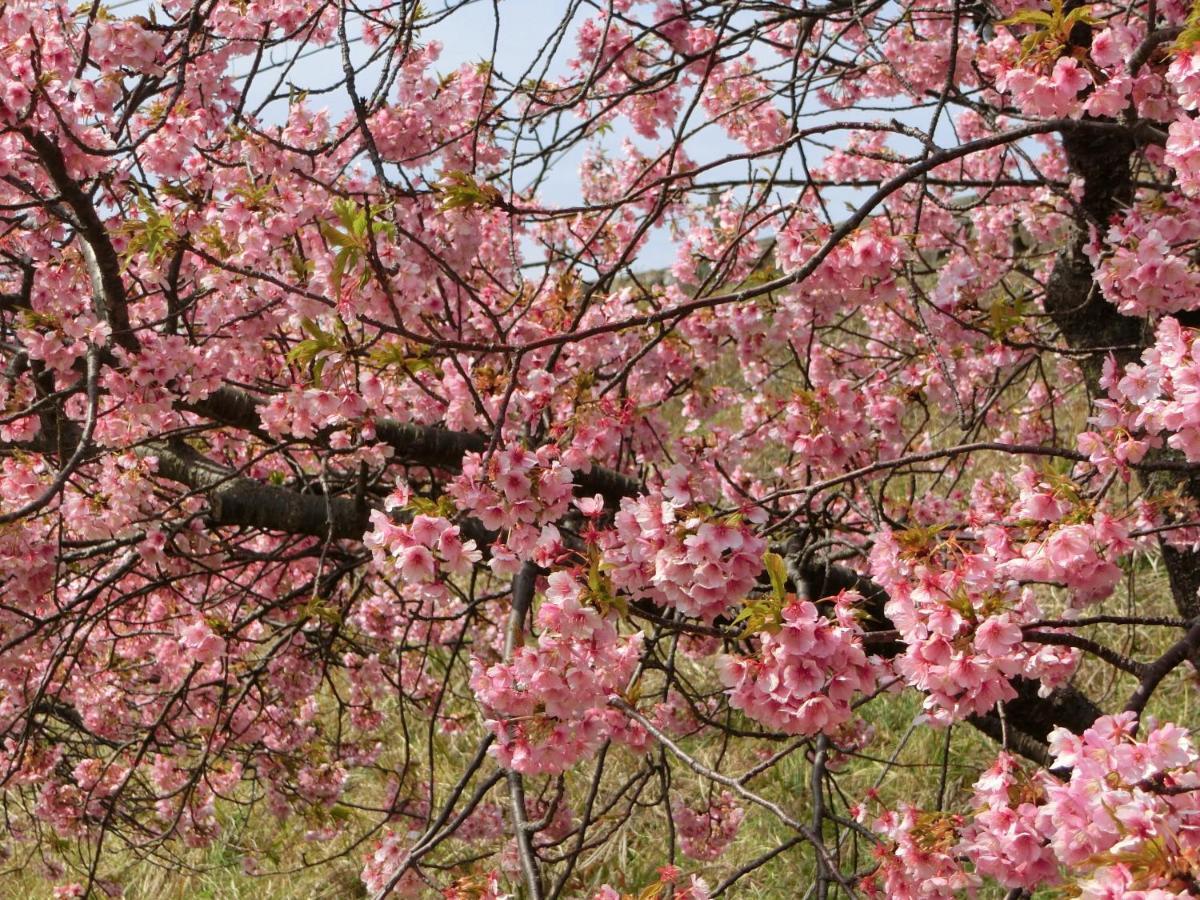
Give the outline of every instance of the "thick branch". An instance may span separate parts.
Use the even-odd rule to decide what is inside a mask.
[[[485,452],[489,438],[481,433],[457,431],[440,427],[397,422],[386,417],[373,422],[379,439],[394,449],[399,463],[451,470],[460,469],[462,457],[468,452]],[[222,387],[204,399],[186,404],[182,408],[218,423],[262,435],[262,424],[259,411],[263,401],[249,393],[230,387]],[[622,497],[636,495],[642,489],[639,480],[611,470],[595,467],[588,473],[576,473],[576,481],[582,494],[600,493],[610,505],[616,505]]]
[[[62,151],[48,136],[28,128],[23,134],[37,153],[46,171],[71,213],[72,223],[78,230],[82,238],[81,248],[92,284],[93,298],[101,316],[112,327],[113,341],[127,350],[136,351],[139,345],[130,325],[127,294],[121,274],[120,259],[90,197],[83,191],[68,170]]]
[[[541,878],[532,841],[533,829],[527,819],[523,778],[520,773],[509,769],[506,773],[516,847],[530,900],[540,900],[544,895]],[[506,661],[510,660],[523,635],[525,620],[532,605],[536,585],[537,567],[531,562],[525,562],[514,578],[512,586],[512,604],[505,640],[504,657]]]
[[[1145,667],[1142,680],[1131,696],[1124,709],[1140,714],[1163,679],[1172,671],[1190,657],[1194,656],[1200,644],[1200,619],[1185,635],[1155,662]]]
[[[145,447],[143,455],[156,457],[158,474],[206,495],[210,505],[212,523],[221,526],[238,525],[324,538],[361,540],[368,527],[368,509],[363,505],[344,498],[309,495],[239,476],[231,470],[212,461],[181,441],[153,442]]]

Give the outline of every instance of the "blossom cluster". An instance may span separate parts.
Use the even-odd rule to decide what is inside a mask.
[[[779,626],[760,635],[758,653],[753,657],[723,657],[719,669],[721,680],[729,691],[729,704],[772,730],[793,734],[831,733],[851,718],[853,698],[874,688],[875,671],[862,646],[860,628],[854,620],[854,603],[862,598],[845,592],[834,600],[839,622],[833,625],[810,601],[794,599],[781,610]]]
[[[1171,314],[1196,307],[1200,302],[1200,271],[1195,260],[1195,252],[1200,243],[1200,200],[1177,193],[1157,197],[1153,209],[1136,204],[1115,218],[1104,233],[1097,230],[1087,248],[1096,270],[1096,276],[1106,298],[1124,314],[1136,316]]]
[[[448,492],[462,510],[478,519],[487,529],[504,532],[503,539],[492,544],[490,566],[499,574],[514,574],[521,561],[530,560],[547,567],[555,562],[562,549],[558,530],[552,523],[567,512],[573,495],[574,475],[573,470],[560,461],[558,448],[546,444],[531,452],[518,445],[487,455],[469,453],[463,458],[461,474],[448,487]]]
[[[958,535],[937,527],[880,532],[871,551],[872,575],[890,594],[884,609],[905,644],[905,651],[894,663],[897,673],[926,694],[926,710],[938,721],[989,711],[997,702],[1015,697],[1012,679],[1019,675],[1039,679],[1046,690],[1067,680],[1079,656],[1065,647],[1027,643],[1023,627],[1042,618],[1041,607],[1028,584],[1041,582],[1058,583],[1070,589],[1071,610],[1106,598],[1119,580],[1121,571],[1114,561],[1133,550],[1128,523],[1089,507],[1075,494],[1025,468],[1014,481],[1018,496],[996,503],[980,485],[977,531]]]
[[[641,654],[641,634],[621,635],[610,618],[586,603],[583,585],[570,573],[561,571],[550,574],[544,600],[536,613],[540,631],[536,646],[517,647],[510,661],[487,665],[477,656],[472,658],[470,684],[480,703],[491,712],[490,726],[497,739],[495,754],[505,767],[524,773],[561,772],[587,753],[595,750],[606,737],[622,735],[621,714],[608,707],[608,700],[625,689]]]
[[[872,829],[886,837],[886,843],[875,846],[875,855],[880,865],[861,885],[868,897],[892,900],[950,900],[975,893],[980,878],[964,868],[957,856],[958,830],[964,823],[963,817],[946,813],[921,811],[909,804],[901,804],[897,810],[885,810],[871,821]]]
[[[1091,441],[1102,453],[1109,444],[1131,461],[1138,461],[1152,444],[1165,439],[1166,445],[1181,452],[1190,463],[1200,460],[1200,351],[1194,330],[1184,327],[1174,317],[1164,317],[1157,326],[1154,345],[1143,352],[1141,363],[1127,363],[1122,374],[1111,357],[1106,362],[1102,383],[1111,399],[1098,402],[1099,411],[1093,420],[1104,431]]]
[[[1200,870],[1200,802],[1200,758],[1186,729],[1171,723],[1146,723],[1147,735],[1138,738],[1136,713],[1128,712],[1102,718],[1079,736],[1059,727],[1050,736],[1051,770],[1029,773],[1005,753],[975,782],[971,816],[921,811],[905,804],[876,816],[871,826],[888,840],[879,852],[880,868],[867,885],[874,893],[883,888],[888,897],[951,897],[976,888],[984,876],[1007,888],[1032,890],[1066,882],[1079,897],[1154,900],[1189,897]]]
[[[678,799],[672,803],[671,813],[682,852],[690,858],[703,861],[715,860],[723,854],[736,837],[746,813],[729,791],[722,791],[719,795],[713,796],[699,809],[695,809]]]
[[[692,503],[696,499],[682,472],[675,472],[663,491],[623,500],[615,516],[613,529],[604,536],[604,558],[614,585],[636,598],[647,597],[665,606],[709,622],[748,595],[761,571],[765,543],[748,521],[711,521]]]
[[[419,838],[419,832],[408,833],[389,828],[374,842],[374,846],[364,855],[364,866],[360,874],[361,881],[372,896],[379,894],[388,885],[395,881],[392,890],[396,897],[419,897],[426,891],[426,885],[415,868],[409,868],[397,879],[396,874],[409,858],[408,847]]]
[[[395,522],[385,511],[374,511],[371,516],[372,530],[365,539],[379,569],[392,570],[407,584],[427,585],[446,575],[463,574],[482,558],[473,538],[463,541],[460,528],[442,517],[420,514],[413,516],[411,522]]]
[[[1099,30],[1091,38],[1088,57],[1081,59],[1063,43],[1063,35],[1044,35],[1041,52],[1032,53],[1008,30],[1000,30],[995,37],[980,49],[978,60],[980,69],[997,91],[1009,94],[1021,112],[1031,116],[1072,118],[1087,114],[1094,116],[1115,117],[1131,106],[1141,117],[1162,122],[1171,121],[1176,108],[1167,95],[1162,72],[1148,66],[1131,72],[1128,63],[1145,35],[1141,23],[1116,22]],[[1051,32],[1054,22],[1050,21],[1051,28],[1027,20],[1023,24],[1026,36],[1039,27]],[[1063,22],[1059,27],[1068,30],[1070,26]]]

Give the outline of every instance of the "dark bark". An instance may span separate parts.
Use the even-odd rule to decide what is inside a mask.
[[[369,508],[365,505],[345,498],[307,494],[240,476],[231,470],[212,461],[181,441],[151,443],[144,451],[144,455],[156,457],[158,474],[206,495],[210,508],[210,521],[216,526],[243,526],[323,538],[361,540],[367,529]]]
[[[383,417],[374,423],[378,439],[392,447],[398,463],[452,471],[458,470],[465,453],[486,451],[490,438],[482,433],[457,431],[440,427],[397,422]],[[184,409],[217,423],[241,429],[265,438],[258,409],[263,401],[244,391],[224,386],[205,399],[187,404]],[[616,506],[622,497],[635,495],[640,489],[640,483],[636,478],[595,466],[589,473],[576,473],[576,481],[582,494],[601,494],[609,505]]]
[[[136,351],[140,345],[131,327],[128,311],[128,299],[121,273],[120,259],[90,197],[82,189],[69,171],[62,151],[52,139],[32,129],[27,129],[23,134],[36,153],[67,208],[67,218],[81,236],[83,254],[92,283],[93,301],[98,313],[111,327],[113,340],[128,351]]]

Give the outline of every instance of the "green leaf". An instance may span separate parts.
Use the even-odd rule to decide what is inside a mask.
[[[298,342],[287,354],[286,359],[292,363],[309,366],[313,381],[319,384],[330,354],[344,352],[345,348],[335,333],[325,332],[315,321],[305,318],[301,320],[301,330],[312,336]]]
[[[338,198],[333,202],[332,211],[342,230],[328,223],[321,223],[320,230],[329,246],[338,248],[331,274],[331,282],[335,290],[339,290],[346,274],[354,270],[370,250],[372,240],[395,240],[396,234],[395,224],[383,217],[390,207],[386,203],[365,208],[346,198]],[[363,286],[370,280],[371,274],[369,270],[361,275],[359,284]]]
[[[144,253],[149,263],[154,264],[169,254],[179,239],[173,216],[163,212],[141,193],[136,193],[136,203],[142,217],[129,220],[121,229],[129,238],[123,257],[127,263],[137,253]]]
[[[611,579],[606,571],[597,548],[593,545],[588,552],[588,587],[582,592],[581,599],[589,603],[605,614],[614,611],[621,617],[627,617],[629,613],[627,598],[621,595],[614,589]]]
[[[352,240],[349,235],[345,234],[332,226],[326,223],[321,225],[321,232],[328,243],[338,247],[345,247],[350,245]]]
[[[331,281],[335,290],[340,290],[341,283],[345,273],[350,268],[352,268],[357,261],[357,252],[350,248],[346,248],[341,251],[335,256],[334,265],[331,274]]]
[[[1013,298],[1002,296],[994,301],[988,309],[989,331],[992,337],[998,340],[1003,338],[1011,331],[1023,323],[1028,310],[1028,302],[1025,296]]]
[[[1049,26],[1053,25],[1054,20],[1053,16],[1043,11],[1035,10],[1022,10],[1005,19],[1001,20],[999,24],[1006,25],[1032,24],[1036,25]]]
[[[786,599],[786,586],[787,574],[785,561],[780,555],[773,552],[767,552],[764,556],[764,563],[769,576],[775,597],[781,600]]]
[[[463,171],[444,172],[441,180],[434,188],[441,196],[440,210],[444,211],[456,209],[489,208],[499,205],[502,201],[502,194],[493,186],[478,183],[470,173]]]
[[[742,611],[731,624],[743,626],[742,636],[747,636],[764,631],[776,633],[782,625],[782,610],[785,603],[784,597],[772,595],[746,601]]]
[[[1186,21],[1186,26],[1176,40],[1171,46],[1169,52],[1176,54],[1186,52],[1192,48],[1196,43],[1200,42],[1200,0],[1193,0],[1190,12]]]
[[[444,494],[435,499],[413,495],[405,507],[409,512],[448,519],[452,519],[457,512],[452,499],[449,495]]]
[[[369,358],[374,365],[382,369],[401,369],[410,375],[414,375],[422,371],[438,371],[438,367],[429,359],[423,356],[410,355],[408,346],[402,342],[380,344],[371,350]]]
[[[1082,23],[1093,25],[1101,23],[1090,15],[1090,6],[1083,5],[1072,10],[1068,13],[1064,13],[1062,0],[1051,0],[1051,12],[1033,9],[1022,10],[1003,20],[1000,24],[1033,26],[1035,30],[1022,40],[1022,61],[1039,53],[1049,62],[1057,58],[1068,46],[1071,32],[1075,25]]]

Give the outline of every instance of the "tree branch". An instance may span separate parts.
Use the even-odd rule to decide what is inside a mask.
[[[139,350],[139,342],[131,327],[128,312],[128,297],[122,277],[120,259],[90,197],[82,189],[70,174],[62,151],[49,137],[33,129],[24,129],[23,134],[38,155],[48,175],[70,211],[72,223],[82,237],[82,250],[92,286],[94,303],[102,317],[111,326],[114,342],[131,352]]]

